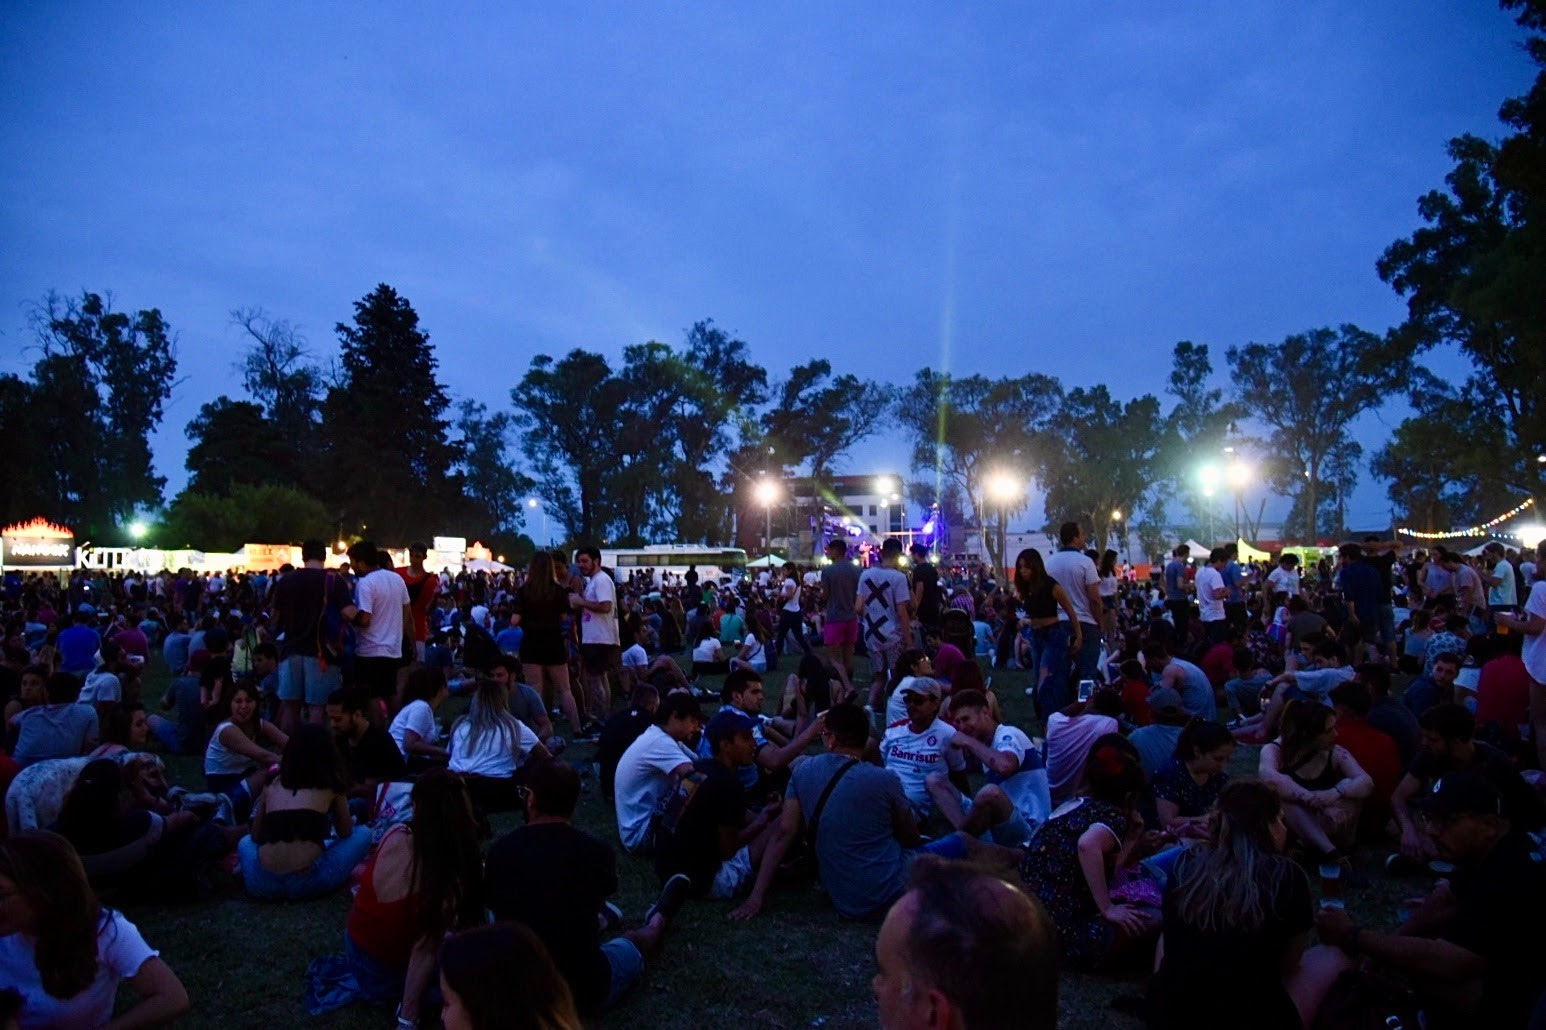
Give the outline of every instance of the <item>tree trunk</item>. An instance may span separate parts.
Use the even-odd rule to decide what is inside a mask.
[[[1307,505],[1306,512],[1307,538],[1304,545],[1313,547],[1317,545],[1317,530],[1318,482],[1314,469],[1308,479],[1306,490]]]

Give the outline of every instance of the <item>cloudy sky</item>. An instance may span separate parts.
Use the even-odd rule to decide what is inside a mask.
[[[1403,305],[1373,271],[1382,248],[1418,225],[1414,201],[1446,174],[1445,140],[1464,131],[1498,136],[1497,105],[1533,78],[1511,19],[1486,0],[1115,3],[565,5],[565,11],[511,4],[6,4],[0,21],[0,370],[29,365],[27,311],[45,292],[112,291],[119,309],[158,306],[178,332],[182,381],[156,444],[159,470],[182,486],[183,427],[206,399],[241,389],[233,366],[243,346],[227,312],[252,306],[301,325],[319,355],[337,351],[332,328],[376,282],[390,282],[417,307],[452,393],[502,406],[533,355],[585,347],[612,355],[645,338],[672,342],[706,316],[742,337],[773,372],[818,355],[844,370],[902,383],[923,365],[990,374],[1053,373],[1072,386],[1102,382],[1123,397],[1161,389],[1175,340],[1227,346],[1347,321],[1378,331],[1400,320]],[[851,470],[905,469],[906,444],[886,438],[861,447]],[[1384,490],[1366,477],[1349,514],[1355,524],[1385,520]],[[1402,413],[1395,406],[1359,426],[1371,452]]]

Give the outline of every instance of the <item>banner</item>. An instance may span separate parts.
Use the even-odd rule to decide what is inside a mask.
[[[74,533],[70,530],[37,517],[28,522],[9,525],[0,532],[0,565],[6,568],[31,569],[48,569],[71,568],[75,563]]]

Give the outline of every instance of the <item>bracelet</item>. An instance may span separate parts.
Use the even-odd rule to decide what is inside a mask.
[[[395,1011],[396,1025],[399,1030],[416,1030],[419,1021],[403,1016],[401,1003]]]

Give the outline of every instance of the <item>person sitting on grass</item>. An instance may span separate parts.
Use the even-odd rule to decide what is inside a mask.
[[[1273,678],[1271,673],[1258,659],[1248,647],[1241,646],[1234,649],[1233,664],[1235,675],[1224,683],[1224,693],[1229,704],[1238,719],[1243,721],[1261,714],[1262,710],[1262,691]]]
[[[20,1028],[132,1026],[163,1026],[190,1011],[189,996],[174,971],[150,948],[134,925],[119,912],[101,907],[73,847],[63,837],[46,831],[26,830],[0,840],[0,982],[21,994]],[[112,1020],[121,981],[127,980],[138,1000]]]
[[[361,688],[353,687],[332,691],[327,700],[327,711],[330,727],[351,782],[349,796],[362,815],[369,807],[379,785],[384,782],[400,781],[406,776],[407,766],[402,754],[386,729],[371,722],[367,709],[371,702]]]
[[[46,702],[23,710],[15,718],[16,743],[11,756],[21,768],[46,759],[74,757],[89,753],[99,742],[99,719],[94,706],[76,704],[81,688],[81,680],[69,672],[54,672],[45,681]]]
[[[697,756],[686,743],[697,734],[703,722],[697,699],[685,693],[674,693],[660,700],[652,725],[627,747],[619,759],[614,777],[614,802],[620,839],[630,853],[648,852],[650,845],[650,820],[658,804],[665,796],[673,780],[689,773]]]
[[[1116,733],[1100,738],[1090,751],[1083,776],[1084,794],[1061,804],[1035,834],[1024,854],[1019,873],[1026,889],[1045,905],[1059,933],[1064,961],[1073,968],[1091,970],[1107,966],[1120,954],[1159,933],[1160,914],[1149,906],[1114,900],[1111,889],[1115,872],[1126,866],[1143,836],[1144,824],[1135,807],[1145,786],[1145,775],[1131,746]]]
[[[649,628],[635,616],[628,620],[625,630],[632,643],[621,655],[622,680],[625,691],[630,691],[637,685],[648,682],[660,689],[669,689],[676,686],[691,686],[688,678],[676,661],[668,654],[662,654],[651,660],[645,645],[649,637]]]
[[[400,1024],[417,1024],[425,994],[433,984],[440,945],[449,931],[482,923],[485,917],[484,879],[476,819],[462,778],[442,768],[426,771],[412,786],[412,819],[389,829],[364,870],[346,923],[344,954],[317,958],[307,970],[307,1010],[315,1016],[357,1001],[373,1004],[399,1003],[397,1014]]]
[[[986,774],[986,784],[969,798],[942,773],[930,773],[925,782],[940,814],[956,829],[976,837],[991,832],[994,843],[1009,846],[1024,845],[1052,811],[1047,771],[1040,753],[1026,734],[1015,726],[998,723],[984,695],[972,689],[952,694],[951,717],[956,731],[949,744],[981,762]]]
[[[1074,703],[1048,717],[1046,728],[1046,763],[1052,800],[1060,802],[1076,794],[1081,785],[1081,777],[1087,766],[1087,759],[1095,741],[1119,731],[1123,710],[1120,692],[1105,688],[1094,691],[1088,700]]]
[[[440,989],[444,1002],[440,1020],[445,1030],[507,1030],[512,1027],[534,1030],[583,1030],[572,992],[549,950],[535,932],[520,923],[507,922],[468,929],[449,936],[441,949]]]
[[[758,747],[754,734],[756,721],[729,705],[711,718],[704,731],[715,757],[694,762],[693,771],[676,781],[655,819],[655,868],[662,885],[679,873],[690,879],[694,896],[721,899],[733,898],[747,889],[765,853],[780,806],[777,802],[765,806],[754,816],[749,812],[740,772],[754,765]]]
[[[254,800],[267,783],[269,770],[280,762],[279,754],[289,742],[287,736],[275,726],[259,717],[259,700],[256,689],[245,683],[231,688],[227,696],[229,707],[225,720],[218,723],[207,745],[204,760],[205,786],[210,792],[224,794],[231,798],[237,821],[244,822]]]
[[[1302,869],[1282,854],[1289,835],[1278,796],[1260,782],[1237,782],[1222,790],[1206,844],[1181,852],[1164,897],[1163,932],[1148,996],[1148,1025],[1155,1030],[1184,1027],[1248,1025],[1275,1030],[1298,1030],[1314,1025],[1315,1014],[1339,974],[1353,965],[1335,947],[1305,947],[1314,919],[1310,881]]]
[[[1156,686],[1174,690],[1182,698],[1182,709],[1191,717],[1212,721],[1217,719],[1217,703],[1213,685],[1208,676],[1200,667],[1182,658],[1170,655],[1168,645],[1158,637],[1144,641],[1143,652],[1148,671],[1158,678]]]
[[[482,813],[508,811],[519,807],[517,788],[522,768],[531,760],[546,760],[551,755],[533,730],[509,713],[507,692],[491,679],[479,681],[467,714],[454,724],[451,735],[449,770],[463,774],[475,806]]]
[[[621,913],[607,901],[619,888],[613,847],[573,826],[573,817],[581,792],[579,777],[571,765],[556,759],[534,767],[523,790],[527,824],[497,839],[489,849],[485,867],[488,906],[497,921],[516,921],[530,928],[549,951],[581,1014],[595,1015],[618,1004],[644,973],[646,961],[658,951],[670,923],[688,897],[691,886],[686,876],[671,876],[655,903],[645,912],[643,926],[602,942],[603,928],[621,920]],[[443,970],[454,964],[449,941],[440,954]],[[509,978],[516,966],[491,967],[491,976]]]
[[[88,757],[95,759],[120,755],[130,752],[142,752],[147,749],[150,733],[149,721],[143,704],[137,701],[131,701],[112,706],[101,719],[101,741]]]
[[[409,673],[404,688],[404,704],[389,726],[388,733],[406,762],[409,773],[421,772],[433,768],[444,768],[450,753],[437,743],[440,735],[435,713],[449,695],[444,669],[420,665]]]
[[[1356,671],[1347,664],[1347,649],[1337,640],[1323,640],[1315,645],[1312,659],[1313,667],[1287,671],[1268,681],[1262,692],[1271,696],[1259,719],[1247,719],[1231,726],[1243,743],[1262,744],[1280,731],[1280,725],[1288,703],[1303,700],[1329,708],[1331,688],[1355,678]]]
[[[1443,704],[1431,708],[1421,717],[1422,751],[1397,786],[1390,801],[1399,837],[1399,859],[1392,862],[1392,872],[1403,863],[1422,863],[1436,857],[1433,839],[1419,824],[1412,807],[1414,800],[1427,793],[1440,778],[1458,772],[1476,772],[1490,781],[1503,797],[1504,815],[1517,828],[1534,833],[1546,825],[1546,804],[1513,766],[1505,753],[1487,743],[1475,740],[1475,718],[1460,704]]]
[[[1151,786],[1160,828],[1178,837],[1203,838],[1208,835],[1210,814],[1230,779],[1225,770],[1236,748],[1235,738],[1222,723],[1192,720],[1183,730],[1176,746],[1174,757],[1154,775]]]
[[[1434,843],[1432,852],[1459,867],[1456,877],[1440,881],[1409,920],[1391,934],[1360,928],[1344,909],[1322,907],[1315,924],[1321,940],[1400,978],[1416,991],[1429,1027],[1539,1027],[1546,1006],[1546,938],[1540,931],[1546,920],[1546,862],[1542,861],[1539,836],[1515,824],[1506,811],[1506,801],[1490,778],[1476,770],[1445,773],[1417,804],[1424,815],[1423,827]]]
[[[916,677],[901,691],[908,714],[907,718],[887,726],[878,747],[885,767],[900,778],[904,792],[913,808],[914,815],[921,823],[933,814],[933,801],[927,786],[927,778],[935,772],[945,776],[962,795],[970,791],[965,772],[965,761],[960,749],[950,746],[956,729],[940,717],[942,705],[942,689],[938,681],[928,677]]]
[[[853,699],[855,692],[836,663],[813,652],[801,658],[797,670],[786,678],[780,713],[774,720],[774,727],[786,736],[793,736],[809,717],[826,710],[836,703]]]
[[[627,707],[612,715],[603,726],[596,745],[595,760],[597,764],[602,795],[605,802],[610,805],[615,803],[614,781],[618,763],[629,746],[652,725],[660,700],[659,690],[650,683],[641,683],[633,688]]]
[[[872,984],[882,1027],[932,1027],[980,1030],[1055,1030],[1058,1024],[1058,948],[1056,930],[1043,906],[997,876],[965,864],[927,858],[914,864],[908,890],[889,910],[875,943],[877,972]]]
[[[842,916],[858,920],[878,920],[905,890],[911,864],[925,852],[948,858],[990,857],[994,849],[958,832],[925,844],[920,834],[909,798],[896,774],[863,761],[870,738],[868,713],[855,704],[837,704],[828,712],[821,731],[825,754],[808,757],[793,769],[773,838],[757,872],[757,879],[746,901],[729,915],[734,921],[754,918],[765,906],[777,869],[798,841],[813,855],[825,893]]]
[[[1360,678],[1335,686],[1330,694],[1335,713],[1338,742],[1371,777],[1372,789],[1362,808],[1358,836],[1362,841],[1383,838],[1391,817],[1390,800],[1403,775],[1404,770],[1394,740],[1366,721],[1372,698],[1368,685]]]
[[[907,648],[900,653],[889,679],[884,686],[885,714],[885,725],[891,725],[907,717],[905,700],[900,690],[918,677],[936,678],[932,661],[926,652],[920,648]]]
[[[355,826],[348,809],[348,777],[329,730],[315,723],[303,723],[284,748],[277,777],[264,788],[253,811],[250,835],[240,841],[237,852],[246,889],[254,897],[266,899],[296,899],[323,896],[343,885],[353,868],[367,855],[373,839],[367,826]],[[330,828],[337,836],[329,839]]]
[[[1317,861],[1336,863],[1344,860],[1354,840],[1363,801],[1373,792],[1373,781],[1346,749],[1337,745],[1336,714],[1316,701],[1290,701],[1283,715],[1281,736],[1261,748],[1258,774],[1263,782],[1278,795],[1283,805],[1285,822]]]
[[[804,754],[810,744],[819,736],[820,728],[814,714],[809,711],[791,740],[772,727],[765,728],[761,718],[764,696],[764,687],[760,675],[751,669],[735,669],[725,678],[721,691],[722,711],[740,712],[752,721],[755,746],[753,762],[738,769],[737,774],[744,788],[751,794],[754,805],[758,805],[761,799],[757,797],[768,789],[781,793],[787,767],[792,761]]]

